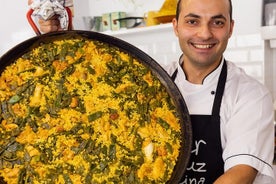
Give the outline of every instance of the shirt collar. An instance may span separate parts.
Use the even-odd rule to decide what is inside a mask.
[[[222,69],[223,62],[225,58],[223,56],[221,60],[221,61],[218,67],[206,76],[203,81],[203,84],[209,83],[214,80],[218,78]],[[182,70],[182,65],[184,61],[183,58],[183,53],[180,57],[177,68],[178,68],[178,71],[180,71],[184,73],[185,79],[186,81],[186,78],[187,80],[186,75],[183,69]]]

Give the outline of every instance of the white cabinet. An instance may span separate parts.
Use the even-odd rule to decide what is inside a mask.
[[[263,11],[262,20],[261,35],[265,42],[264,54],[265,58],[264,62],[265,76],[265,83],[271,92],[274,98],[275,118],[276,121],[276,33],[275,14],[275,10],[276,0],[263,0]]]
[[[262,26],[261,33],[262,37],[265,41],[265,50],[264,48],[265,59],[264,63],[265,69],[265,83],[266,85],[270,90],[274,98],[275,101],[276,99],[276,26],[264,26],[263,28]]]

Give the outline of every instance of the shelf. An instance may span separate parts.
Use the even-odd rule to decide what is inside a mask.
[[[147,32],[147,33],[149,32],[162,31],[160,32],[167,30],[172,30],[173,28],[173,27],[172,23],[165,23],[167,24],[163,24],[152,26],[142,27],[127,29],[123,29],[116,31],[106,31],[101,33],[113,36],[130,35],[139,33],[139,34]]]
[[[268,40],[270,43],[270,47],[272,48],[276,48],[276,26],[265,26],[261,27],[261,35],[264,40]]]

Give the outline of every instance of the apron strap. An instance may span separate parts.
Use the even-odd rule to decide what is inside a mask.
[[[226,80],[227,76],[227,66],[226,61],[225,59],[222,67],[222,70],[220,74],[215,97],[212,111],[212,115],[216,115],[214,116],[212,117],[219,117],[220,112],[220,108],[223,95],[225,87]]]
[[[172,80],[175,81],[178,71],[178,68],[176,68],[176,69],[173,73],[171,77]]]

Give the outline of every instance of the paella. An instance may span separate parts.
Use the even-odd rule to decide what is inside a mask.
[[[127,53],[111,45],[95,40],[91,40],[84,38],[72,38],[43,43],[24,54],[3,70],[0,79],[0,104],[1,110],[0,123],[0,174],[8,184],[13,183],[94,183],[166,183],[170,178],[181,150],[181,129],[179,116],[173,101],[165,88],[160,81],[147,66],[143,65],[139,60]]]

